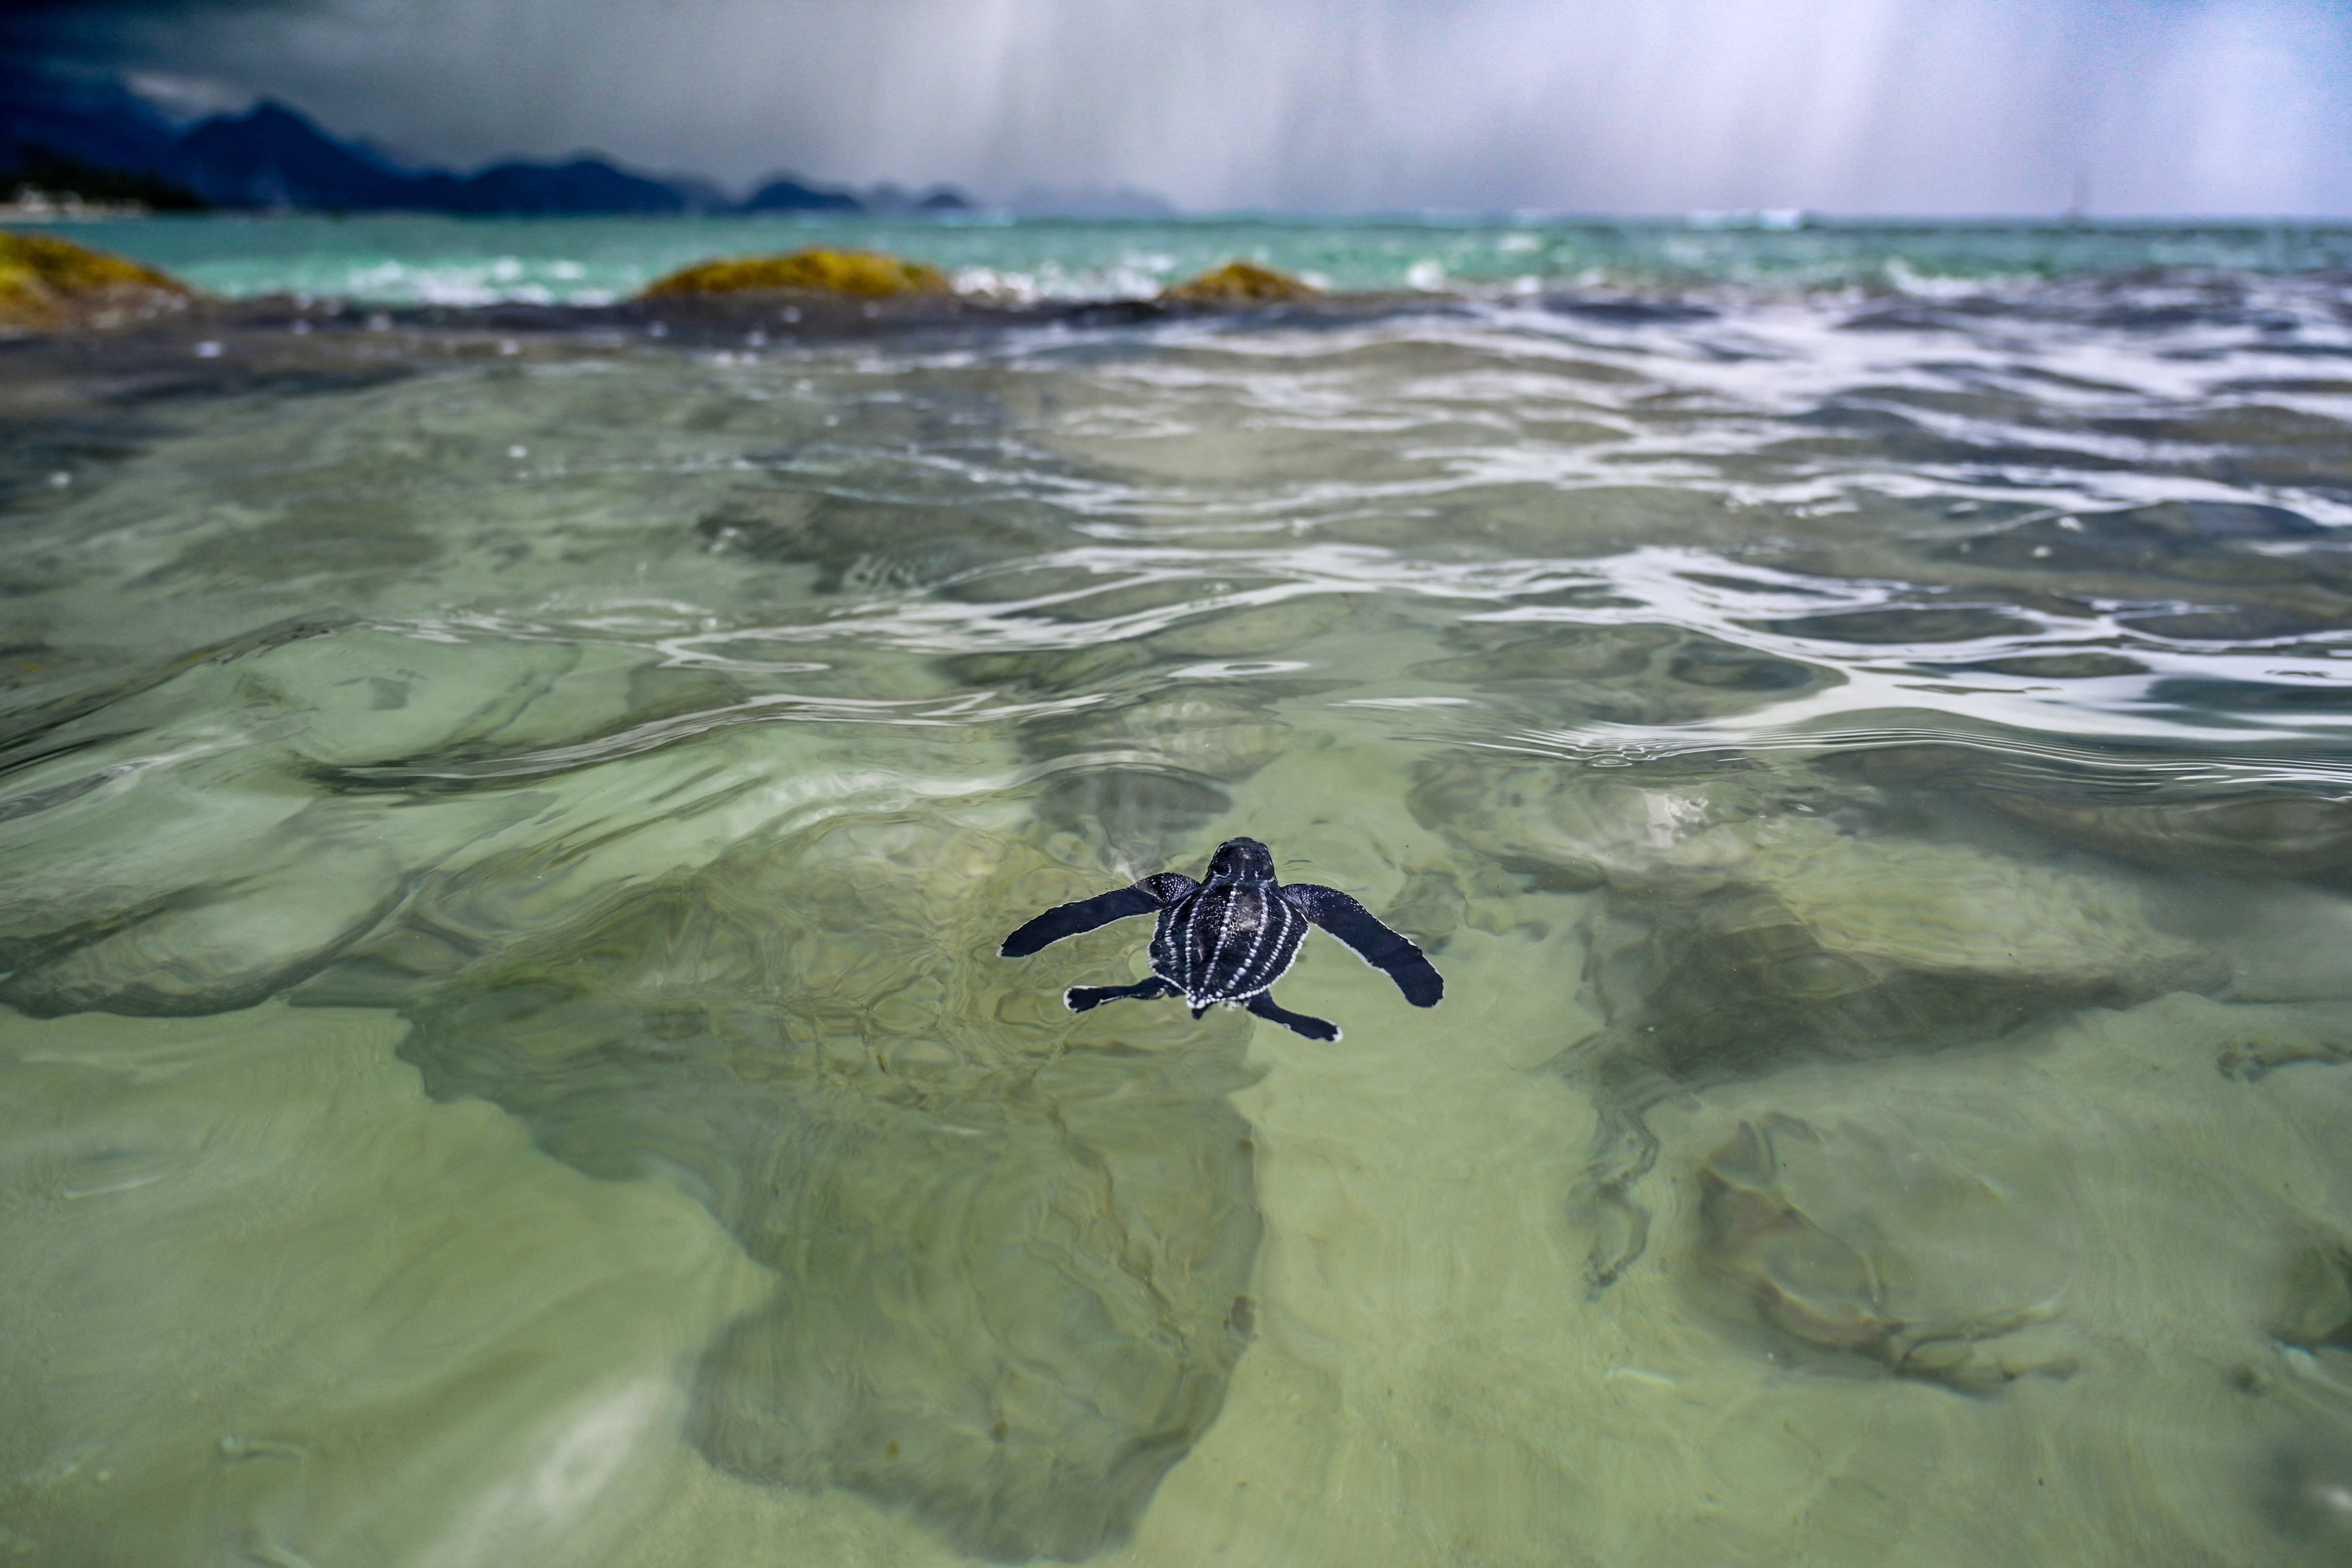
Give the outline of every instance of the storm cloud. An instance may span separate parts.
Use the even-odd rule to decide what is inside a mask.
[[[740,184],[782,167],[835,181],[952,181],[987,196],[1034,184],[1145,185],[1193,210],[1680,212],[1710,208],[1795,207],[1844,214],[2055,214],[2084,195],[2100,215],[2352,215],[2352,12],[2315,0],[719,0],[688,6],[615,0],[311,0],[307,4],[32,6],[44,36],[195,106],[269,95],[421,161],[454,165],[593,149],[650,169],[700,172]]]

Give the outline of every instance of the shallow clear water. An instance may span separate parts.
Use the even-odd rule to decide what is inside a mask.
[[[237,344],[165,385],[69,379],[11,391],[21,469],[0,554],[7,682],[0,918],[0,1543],[29,1562],[1115,1563],[2335,1563],[2352,1546],[2351,686],[2352,310],[2328,279],[2194,272],[1867,296],[1688,291],[1670,305],[1564,291],[1346,323],[1203,322],[721,353],[551,339],[490,365],[378,346],[364,375],[240,378]],[[1449,994],[1426,1013],[1320,934],[1276,994],[1346,1027],[1337,1046],[1161,1002],[1065,1012],[1060,990],[1139,973],[1141,921],[1004,961],[996,943],[1041,908],[1205,858],[1236,833],[1269,842],[1284,876],[1349,889],[1433,952]]]

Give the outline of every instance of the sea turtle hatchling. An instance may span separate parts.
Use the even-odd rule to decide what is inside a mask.
[[[1057,941],[1125,918],[1157,911],[1159,921],[1149,949],[1153,975],[1130,986],[1070,987],[1064,999],[1073,1012],[1083,1012],[1113,999],[1182,996],[1196,1018],[1216,1003],[1235,1004],[1311,1039],[1338,1041],[1339,1027],[1325,1020],[1287,1011],[1272,1001],[1270,987],[1290,969],[1301,949],[1308,922],[1321,926],[1391,978],[1412,1005],[1433,1006],[1443,995],[1443,979],[1417,945],[1376,920],[1357,900],[1334,889],[1310,884],[1277,885],[1271,853],[1262,842],[1242,837],[1223,843],[1213,858],[1205,883],[1172,871],[1150,876],[1125,889],[1055,907],[1027,921],[1003,941],[1002,956],[1025,957]]]

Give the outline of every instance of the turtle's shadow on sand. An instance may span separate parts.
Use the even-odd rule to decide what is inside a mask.
[[[436,1097],[480,1096],[518,1115],[551,1155],[599,1177],[664,1175],[688,1187],[776,1279],[772,1297],[724,1331],[699,1359],[688,1436],[715,1465],[753,1479],[812,1489],[838,1486],[909,1513],[964,1553],[995,1560],[1083,1559],[1127,1537],[1164,1475],[1215,1418],[1249,1330],[1247,1288],[1260,1234],[1248,1127],[1226,1098],[1245,1081],[1246,1020],[1134,1008],[1073,1027],[1059,988],[1102,957],[1086,949],[1016,970],[993,957],[1007,916],[1093,889],[1027,845],[930,816],[840,819],[626,894],[549,939],[478,961],[416,1004],[403,1051]]]

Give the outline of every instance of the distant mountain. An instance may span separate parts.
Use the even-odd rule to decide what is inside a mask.
[[[1159,195],[1127,185],[1105,186],[1049,187],[1030,185],[1011,198],[1006,206],[1020,216],[1078,218],[1158,219],[1176,216],[1178,209]]]
[[[268,210],[432,212],[470,216],[665,215],[692,212],[934,213],[963,210],[971,204],[946,185],[915,196],[886,184],[860,196],[776,174],[739,205],[708,182],[690,176],[665,178],[629,172],[603,158],[583,155],[556,165],[509,160],[469,175],[403,166],[362,142],[335,139],[288,105],[265,101],[241,114],[214,116],[183,131],[119,83],[65,79],[0,67],[0,196],[19,182],[95,198],[141,200],[160,210],[205,206]]]
[[[173,164],[179,132],[144,101],[118,83],[55,78],[0,64],[0,172],[21,179],[28,158],[127,175],[169,178],[163,172]]]
[[[947,184],[937,185],[919,195],[908,192],[896,184],[885,182],[871,188],[860,198],[866,211],[884,215],[922,215],[971,210],[973,204],[961,193]]]
[[[331,208],[369,210],[415,205],[433,177],[411,174],[326,135],[299,113],[266,100],[243,115],[215,117],[197,124],[177,141],[171,172],[208,201],[222,206],[262,208]]]
[[[215,117],[191,129],[177,141],[175,171],[183,181],[216,205],[243,207],[359,211],[404,210],[473,215],[676,214],[688,209],[689,195],[677,185],[625,172],[601,159],[583,156],[559,165],[507,161],[464,178],[443,171],[404,170],[367,148],[331,138],[297,111],[266,101],[239,117]]]
[[[863,204],[850,193],[808,185],[791,175],[776,174],[761,184],[739,209],[747,213],[838,211],[851,214],[863,210]]]
[[[936,185],[918,195],[888,182],[876,185],[862,194],[807,184],[794,175],[772,175],[750,198],[734,210],[748,213],[796,212],[862,212],[879,216],[931,215],[971,210],[973,204],[961,193],[948,185]]]
[[[456,210],[485,214],[550,216],[568,214],[677,214],[689,209],[688,194],[670,184],[630,174],[597,158],[580,158],[558,166],[508,162],[491,167],[460,183]]]

